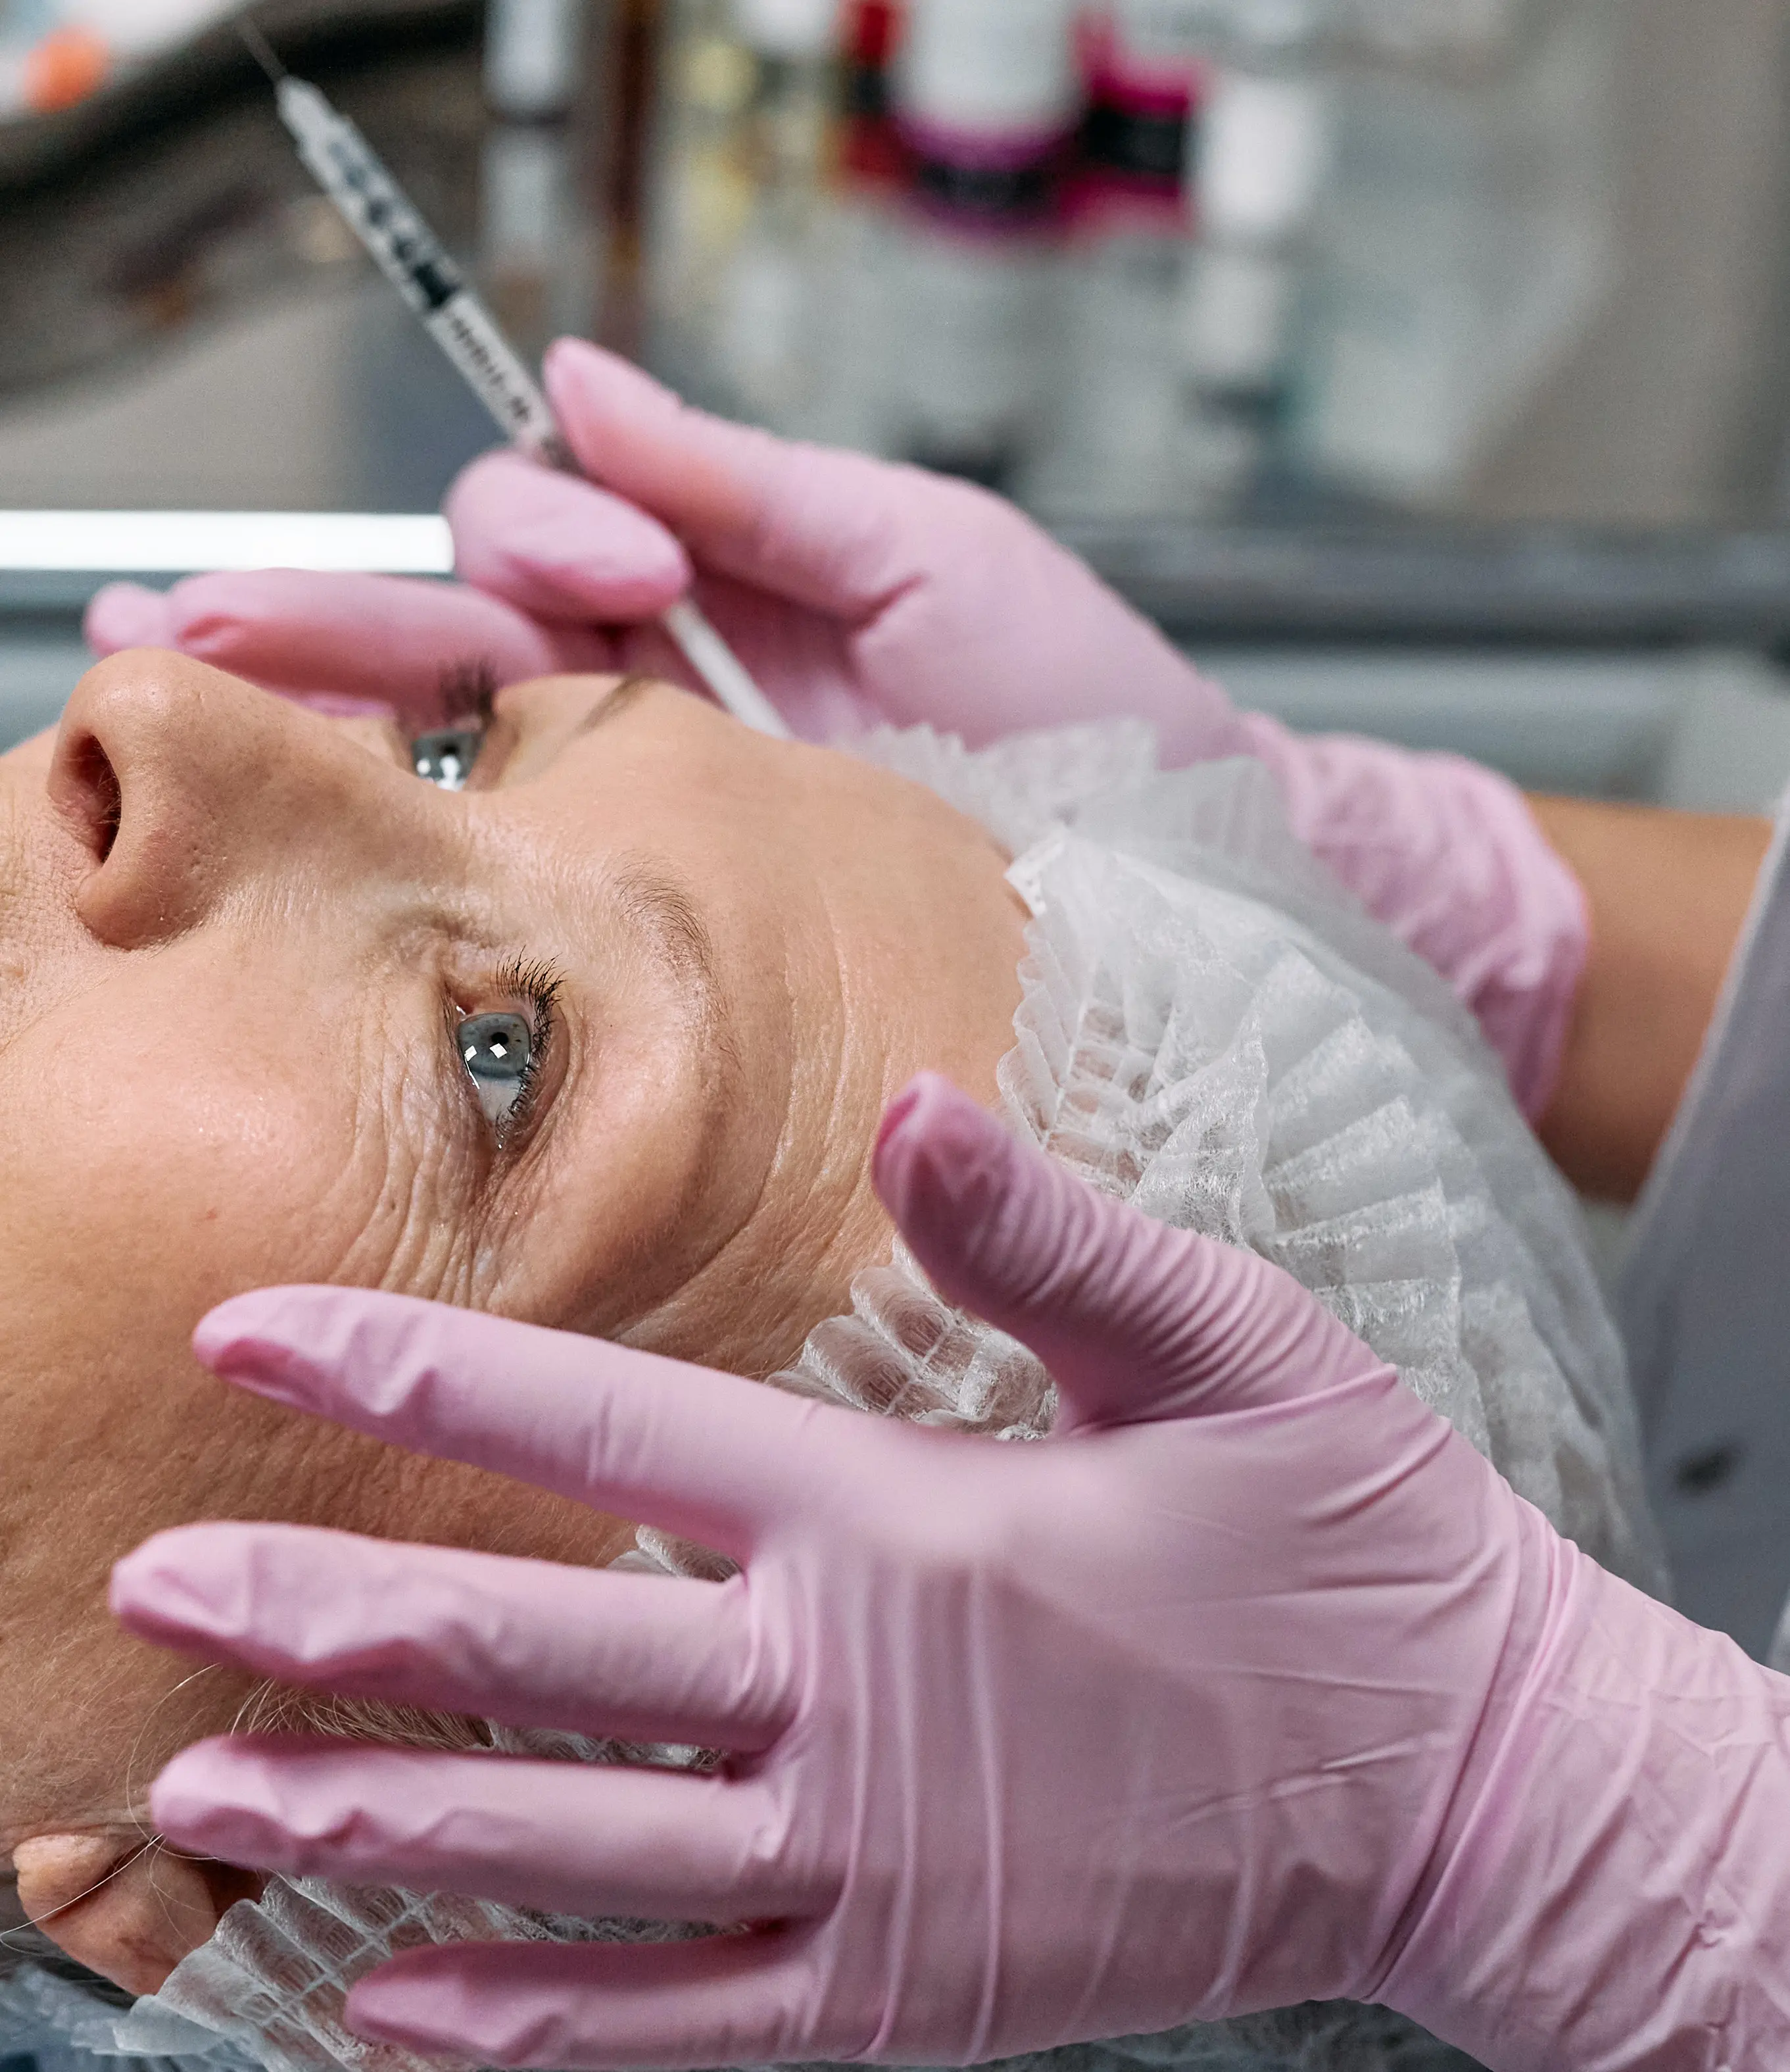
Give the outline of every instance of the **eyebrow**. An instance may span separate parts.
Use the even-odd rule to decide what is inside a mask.
[[[638,673],[626,676],[593,708],[577,729],[574,739],[584,737],[606,722],[618,717],[655,685],[655,680],[646,675]]]
[[[682,990],[696,1039],[697,1053],[712,1091],[707,1120],[684,1192],[684,1201],[700,1198],[708,1192],[721,1154],[727,1116],[734,1105],[733,1095],[743,1075],[744,1063],[737,1035],[726,1018],[719,966],[711,936],[685,886],[655,861],[637,856],[622,859],[611,880],[621,919]]]

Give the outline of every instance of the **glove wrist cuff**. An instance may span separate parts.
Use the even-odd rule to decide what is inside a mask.
[[[1765,2064],[1790,2024],[1790,1956],[1781,1931],[1790,1904],[1790,1682],[1761,1668],[1725,1636],[1707,1633],[1603,1571],[1529,1511],[1525,1562],[1533,1590],[1513,1627],[1510,1654],[1439,1860],[1443,1866],[1380,1997],[1503,2072],[1571,2064],[1728,2068]]]
[[[1589,909],[1576,878],[1550,844],[1520,791],[1501,775],[1456,756],[1414,752],[1349,736],[1300,737],[1258,713],[1244,721],[1250,749],[1273,772],[1294,831],[1367,908],[1447,980],[1503,1061],[1515,1097],[1531,1121],[1545,1112],[1558,1080],[1590,939]]]

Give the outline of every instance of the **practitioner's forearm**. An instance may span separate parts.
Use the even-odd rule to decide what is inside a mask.
[[[1648,808],[1540,797],[1529,803],[1544,834],[1583,886],[1591,914],[1591,940],[1554,1092],[1539,1124],[1543,1142],[1574,1186],[1598,1198],[1630,1202],[1638,1194],[1681,1097],[1714,1013],[1770,840],[1770,823],[1759,818],[1692,815]]]

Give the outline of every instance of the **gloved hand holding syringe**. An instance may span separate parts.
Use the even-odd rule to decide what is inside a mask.
[[[450,360],[516,446],[548,465],[577,472],[577,463],[541,388],[433,232],[352,122],[338,113],[318,88],[289,74],[252,23],[244,20],[240,32],[274,84],[278,111],[305,165]],[[760,731],[782,738],[789,730],[737,658],[693,599],[685,596],[666,609],[662,623],[700,680],[726,711]]]

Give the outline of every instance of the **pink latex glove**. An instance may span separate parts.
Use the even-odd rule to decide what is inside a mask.
[[[174,647],[281,690],[383,697],[421,724],[439,720],[443,674],[484,660],[506,681],[567,669],[647,669],[686,680],[682,661],[651,620],[695,581],[702,603],[799,735],[826,739],[877,721],[931,723],[978,745],[1014,730],[1128,713],[1152,722],[1168,766],[1247,752],[1263,758],[1279,782],[1295,831],[1377,916],[1436,968],[1479,1018],[1527,1113],[1543,1111],[1556,1079],[1588,935],[1583,897],[1511,784],[1471,763],[1341,736],[1304,742],[1268,717],[1242,714],[1152,626],[1010,504],[969,485],[848,453],[792,443],[694,411],[628,363],[573,340],[548,353],[545,380],[556,412],[592,482],[548,472],[507,451],[475,462],[447,501],[462,586],[285,572],[195,578],[164,594],[123,584],[101,592],[88,612],[88,637],[101,655],[131,644]]]
[[[202,1743],[164,1770],[151,1795],[155,1824],[177,1846],[290,1873],[466,1891],[571,1913],[756,1924],[744,1934],[660,1946],[465,1947],[408,1952],[354,1988],[349,2016],[368,2035],[503,2065],[624,2067],[869,2059],[953,2064],[1320,1996],[1382,2000],[1499,2067],[1778,2067],[1790,2040],[1790,1684],[1595,1568],[1289,1278],[1254,1256],[1163,1227],[1088,1190],[932,1078],[890,1111],[877,1164],[882,1197],[939,1285],[1037,1349],[1061,1385],[1062,1414],[1047,1441],[1017,1446],[871,1419],[626,1350],[391,1297],[326,1289],[274,1290],[225,1303],[199,1330],[200,1357],[242,1386],[410,1448],[491,1468],[725,1549],[743,1568],[725,1585],[576,1570],[266,1525],[197,1525],[153,1539],[114,1570],[113,1605],[135,1634],[300,1684],[589,1734],[702,1743],[731,1752],[713,1776],[268,1740]]]

